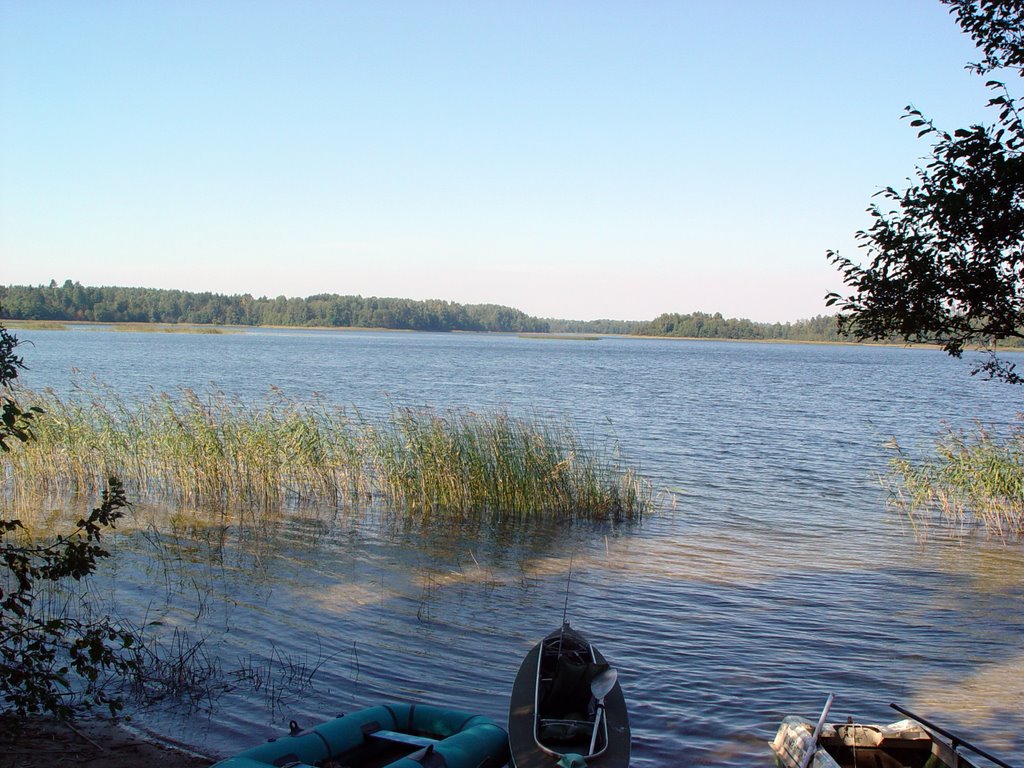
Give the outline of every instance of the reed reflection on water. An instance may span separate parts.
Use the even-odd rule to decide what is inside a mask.
[[[936,529],[923,538],[887,510],[876,478],[887,460],[883,444],[893,436],[912,449],[925,449],[944,423],[1010,422],[1017,408],[1013,393],[968,377],[965,366],[928,351],[623,340],[540,342],[506,337],[304,332],[189,336],[72,331],[32,333],[26,385],[68,391],[72,365],[131,394],[209,385],[256,401],[272,383],[298,399],[317,392],[331,402],[380,414],[397,405],[504,409],[571,418],[587,436],[615,444],[663,490],[663,508],[636,525],[417,525],[382,509],[281,511],[269,524],[142,504],[116,541],[118,559],[95,588],[156,633],[190,632],[220,672],[198,710],[166,700],[136,715],[137,724],[226,755],[282,731],[290,718],[307,723],[393,697],[455,705],[504,720],[513,675],[527,649],[560,621],[568,587],[570,619],[596,641],[618,669],[632,714],[634,764],[769,765],[767,742],[784,713],[817,714],[828,691],[837,694],[834,715],[890,722],[892,700],[966,734],[1015,763],[1024,755],[1024,599],[1022,546]]]

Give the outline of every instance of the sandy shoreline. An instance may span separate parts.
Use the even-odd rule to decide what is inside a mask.
[[[109,721],[99,720],[81,720],[70,723],[62,723],[47,719],[29,721],[22,733],[13,737],[7,732],[0,733],[0,768],[44,768],[48,766],[90,766],[110,768],[134,768],[138,766],[149,768],[207,768],[214,760],[200,755],[159,743]]]

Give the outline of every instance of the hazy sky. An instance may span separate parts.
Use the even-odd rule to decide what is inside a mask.
[[[0,285],[72,280],[88,285],[127,285],[274,296],[337,293],[507,304],[534,315],[581,319],[649,319],[662,312],[708,311],[763,321],[794,320],[824,313],[823,294],[841,285],[824,251],[855,252],[854,231],[869,224],[865,209],[878,188],[905,181],[928,148],[900,116],[910,102],[950,130],[986,117],[984,83],[962,69],[977,53],[938,0],[620,0],[414,1],[0,0]]]

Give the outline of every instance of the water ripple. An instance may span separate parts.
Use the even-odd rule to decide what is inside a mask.
[[[1004,390],[967,376],[967,365],[925,350],[602,339],[599,343],[538,344],[503,336],[291,332],[193,336],[26,331],[33,344],[26,384],[68,391],[73,365],[138,397],[157,389],[218,387],[230,394],[258,401],[271,381],[296,398],[315,394],[374,418],[399,405],[506,409],[530,417],[572,421],[587,436],[638,463],[663,495],[664,507],[639,526],[539,528],[513,536],[482,530],[394,530],[372,515],[363,518],[326,510],[286,517],[259,536],[236,526],[189,535],[169,532],[159,510],[149,510],[154,529],[127,530],[119,542],[119,565],[96,583],[130,613],[202,636],[232,685],[206,711],[168,702],[137,714],[137,721],[219,754],[229,754],[282,731],[290,718],[307,723],[385,699],[412,698],[476,710],[503,722],[515,668],[533,642],[559,624],[569,588],[569,614],[619,668],[634,727],[634,765],[771,765],[766,744],[783,714],[816,715],[829,691],[836,694],[835,717],[890,721],[892,700],[959,730],[1019,764],[1024,753],[1024,553],[1021,546],[935,531],[924,541],[887,508],[878,482],[892,437],[911,451],[927,449],[943,424],[1010,423],[1016,409]]]

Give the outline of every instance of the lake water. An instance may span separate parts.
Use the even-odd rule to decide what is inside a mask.
[[[397,529],[381,515],[318,510],[289,514],[268,535],[252,536],[234,523],[186,533],[188,510],[152,510],[155,521],[119,537],[117,566],[96,587],[158,633],[187,632],[232,686],[194,707],[168,702],[136,713],[137,725],[222,757],[282,732],[291,718],[305,725],[386,699],[415,699],[485,713],[503,724],[514,673],[531,644],[560,623],[568,589],[568,615],[617,666],[632,718],[634,765],[771,766],[767,743],[784,714],[817,715],[829,691],[835,694],[834,719],[899,720],[887,703],[897,702],[1020,764],[1024,758],[1024,545],[932,529],[924,539],[888,508],[880,482],[894,437],[909,451],[927,450],[944,425],[1009,424],[1022,404],[1018,389],[969,377],[969,365],[934,350],[625,339],[565,341],[482,335],[263,330],[219,335],[74,331],[17,331],[29,368],[23,384],[65,392],[91,375],[129,396],[189,387],[259,400],[275,385],[299,400],[316,395],[374,417],[398,405],[492,409],[574,423],[588,440],[617,447],[662,491],[658,509],[638,525],[505,530]]]

